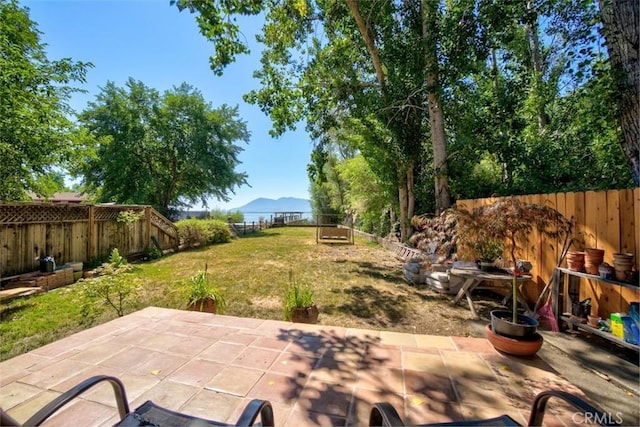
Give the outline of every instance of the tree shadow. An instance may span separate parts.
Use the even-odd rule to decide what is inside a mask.
[[[394,269],[379,266],[370,262],[353,262],[358,268],[358,274],[365,275],[378,280],[383,280],[389,283],[398,284],[406,284],[406,282],[403,278],[400,273]],[[340,262],[339,260],[334,262]]]
[[[297,402],[298,411],[289,419],[298,424],[325,425],[329,422],[333,425],[365,425],[368,421],[368,412],[374,403],[380,400],[379,396],[397,395],[398,391],[393,389],[385,379],[371,374],[367,375],[367,388],[377,391],[358,392],[357,384],[360,377],[370,371],[380,370],[392,358],[385,354],[388,349],[380,343],[380,339],[374,331],[371,335],[365,333],[354,336],[346,336],[326,327],[320,327],[316,330],[308,330],[305,325],[301,329],[293,328],[288,330],[280,329],[277,339],[291,342],[286,349],[290,357],[289,363],[302,364],[298,373],[288,377],[285,389],[280,391],[279,401]]]
[[[404,295],[399,295],[388,292],[382,291],[370,285],[364,286],[355,286],[343,291],[349,298],[341,305],[325,307],[329,311],[333,309],[344,314],[367,319],[373,324],[379,326],[387,326],[390,324],[396,323],[404,319],[409,308],[409,298]]]

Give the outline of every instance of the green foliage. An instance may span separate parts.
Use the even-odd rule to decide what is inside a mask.
[[[101,304],[113,308],[119,317],[124,316],[126,310],[134,306],[138,301],[138,294],[140,287],[140,280],[131,275],[132,267],[125,258],[120,255],[118,249],[114,248],[111,253],[108,263],[103,264],[100,277],[82,281],[82,286],[85,299],[83,305],[83,314],[90,317],[94,314],[96,309],[95,304]]]
[[[290,322],[294,308],[303,308],[310,307],[314,304],[313,297],[313,291],[309,286],[297,284],[293,277],[293,273],[290,269],[289,274],[289,286],[287,289],[284,299],[284,319]]]
[[[127,210],[123,211],[120,211],[117,216],[116,221],[117,223],[128,226],[134,224],[140,220],[144,215],[144,211],[137,212],[133,210]]]
[[[210,212],[210,218],[226,222],[228,222],[228,218],[231,217],[232,222],[236,223],[240,223],[244,222],[244,215],[240,210],[232,211],[227,211],[215,209]]]
[[[55,182],[60,173],[54,168],[61,165],[74,153],[77,147],[72,136],[73,122],[69,117],[70,109],[68,102],[71,94],[77,90],[68,85],[72,81],[84,83],[87,70],[91,63],[75,62],[67,58],[60,60],[48,60],[45,47],[40,41],[40,33],[35,22],[30,19],[28,9],[19,7],[16,0],[1,0],[0,5],[0,200],[12,201],[25,199],[29,190],[47,196],[59,188]]]
[[[149,247],[145,248],[145,257],[149,260],[153,260],[161,258],[163,255],[163,251],[155,246],[151,246],[153,247]]]
[[[205,265],[205,271],[201,271],[190,278],[189,305],[196,306],[199,304],[199,311],[201,311],[205,300],[209,299],[215,302],[216,306],[216,310],[218,314],[222,314],[227,306],[226,300],[221,290],[209,283],[209,276],[207,272],[207,268]]]
[[[503,246],[500,241],[489,237],[485,239],[479,240],[474,244],[474,249],[477,255],[479,260],[488,262],[492,262],[499,258],[503,255]]]
[[[178,230],[178,234],[182,243],[188,248],[205,245],[229,242],[232,237],[227,221],[213,219],[209,220],[195,219],[185,219],[174,223]]]
[[[199,91],[185,83],[162,94],[138,81],[129,79],[123,88],[109,81],[96,98],[80,116],[81,122],[96,141],[93,154],[75,168],[74,173],[82,177],[85,186],[98,194],[98,201],[152,205],[162,213],[167,215],[172,209],[200,203],[207,205],[207,199],[212,197],[226,201],[229,193],[236,187],[246,183],[246,174],[235,171],[242,148],[233,143],[237,141],[248,141],[249,135],[245,123],[238,118],[238,109],[224,105],[214,109]]]

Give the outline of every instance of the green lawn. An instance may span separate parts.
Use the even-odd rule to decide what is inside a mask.
[[[223,244],[172,254],[155,261],[137,264],[132,275],[140,281],[139,299],[128,308],[127,313],[148,306],[154,306],[183,309],[187,306],[188,278],[207,266],[215,284],[225,291],[228,306],[225,315],[281,320],[283,316],[283,299],[288,283],[289,270],[293,272],[296,282],[310,285],[314,289],[316,302],[320,310],[319,324],[441,335],[469,335],[470,311],[463,306],[451,306],[451,297],[408,286],[402,276],[401,265],[390,252],[375,244],[356,239],[356,245],[338,244],[315,244],[315,228],[286,228],[270,229]],[[94,325],[113,319],[116,315],[114,310],[101,304],[95,305],[90,311],[83,310],[83,284],[81,280],[73,285],[36,296],[15,300],[1,306],[0,347],[2,361]]]

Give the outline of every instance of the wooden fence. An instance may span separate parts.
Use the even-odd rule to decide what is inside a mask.
[[[127,205],[50,204],[17,204],[0,204],[0,278],[20,274],[38,269],[39,257],[52,255],[59,266],[68,262],[87,262],[108,256],[112,248],[118,248],[121,254],[127,256],[144,253],[145,249],[155,246],[151,238],[155,238],[163,249],[177,248],[179,241],[177,231],[173,223],[149,206]],[[117,221],[120,212],[130,211],[139,215],[139,219],[128,224]]]
[[[596,247],[605,250],[604,262],[613,265],[613,253],[617,252],[634,253],[635,269],[639,268],[640,248],[640,188],[633,189],[563,193],[517,196],[522,202],[542,204],[556,209],[568,219],[573,217],[574,221],[573,237],[575,242],[570,250],[581,250],[587,247]],[[538,286],[525,287],[525,294],[528,300],[535,300],[550,279],[556,265],[563,242],[555,241],[543,238],[534,230],[522,251],[518,254],[519,258],[530,260],[533,264],[532,279]],[[596,281],[582,278],[580,288],[580,300],[592,297],[592,311],[604,314],[615,312],[627,312],[630,302],[639,300],[638,289],[626,288],[622,286],[602,285]],[[457,201],[457,207],[469,210],[479,206],[493,203],[501,198],[482,199]]]

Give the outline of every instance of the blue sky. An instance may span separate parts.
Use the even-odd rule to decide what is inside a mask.
[[[47,44],[48,59],[71,58],[75,60],[92,62],[94,66],[88,73],[86,84],[80,86],[89,93],[74,95],[70,106],[81,112],[109,80],[122,87],[130,76],[162,92],[185,81],[200,90],[206,99],[215,107],[225,104],[239,107],[239,115],[247,124],[252,136],[248,144],[239,143],[244,149],[239,158],[242,163],[236,170],[249,174],[248,181],[252,187],[244,186],[237,188],[228,203],[212,200],[208,208],[230,209],[241,206],[258,197],[272,198],[287,197],[309,198],[306,166],[309,162],[312,145],[302,125],[294,132],[289,132],[277,139],[269,137],[270,119],[256,107],[242,101],[242,94],[259,87],[259,82],[252,77],[252,72],[259,67],[260,47],[253,36],[262,27],[260,17],[243,20],[243,31],[252,48],[251,56],[242,56],[226,70],[223,77],[216,77],[209,67],[208,60],[213,47],[199,32],[193,15],[170,6],[168,0],[21,0],[20,5],[30,8],[30,16],[42,33],[41,41]]]

